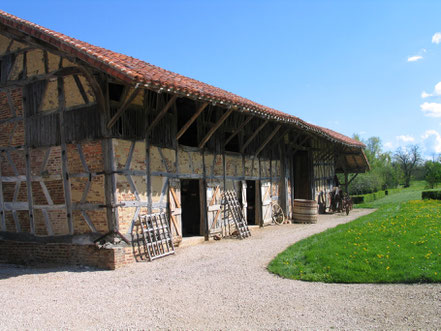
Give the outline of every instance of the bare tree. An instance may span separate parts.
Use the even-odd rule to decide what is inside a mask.
[[[420,149],[418,145],[411,145],[404,149],[400,148],[395,151],[394,157],[395,161],[399,164],[403,172],[404,177],[405,181],[405,187],[409,187],[411,179],[413,172],[422,159]]]

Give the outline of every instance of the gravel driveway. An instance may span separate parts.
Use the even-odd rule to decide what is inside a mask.
[[[101,271],[85,268],[35,268],[0,265],[0,328],[5,330],[16,329],[196,329],[206,330],[211,329],[370,329],[441,329],[441,284],[403,285],[371,285],[310,283],[284,279],[266,272],[266,266],[273,257],[293,242],[370,212],[366,210],[355,210],[348,216],[321,216],[317,224],[272,226],[254,232],[252,237],[242,241],[234,239],[211,242],[179,249],[176,255],[148,263],[138,263],[116,271]]]

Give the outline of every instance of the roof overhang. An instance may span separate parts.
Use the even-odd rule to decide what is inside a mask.
[[[363,173],[370,170],[370,165],[366,156],[362,148],[353,148],[342,152],[340,152],[336,160],[336,165],[335,169],[336,173]]]

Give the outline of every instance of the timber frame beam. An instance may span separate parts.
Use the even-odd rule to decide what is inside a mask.
[[[201,105],[200,106],[193,115],[183,126],[176,135],[176,140],[179,140],[182,136],[199,116],[202,112],[209,104],[210,103],[206,102]]]
[[[139,84],[138,83],[132,93],[128,96],[127,95],[121,106],[107,124],[107,129],[111,129],[118,119],[122,116],[123,112],[127,109],[131,102],[135,99],[138,94],[140,90],[139,88]]]
[[[266,125],[269,121],[270,120],[265,120],[254,132],[246,141],[242,147],[241,146],[240,153],[244,153],[244,152],[246,148],[258,134]]]
[[[208,141],[217,130],[224,122],[230,115],[233,111],[233,108],[229,108],[221,117],[217,122],[209,131],[201,141],[199,144],[198,148],[203,148]]]
[[[279,130],[280,129],[282,125],[280,124],[276,126],[276,127],[269,136],[265,139],[264,143],[260,146],[255,154],[255,157],[257,157],[267,145],[273,138]]]
[[[253,117],[254,116],[249,116],[240,124],[238,128],[236,128],[226,141],[225,140],[224,147],[237,135],[237,134],[241,132],[244,127],[250,122]]]
[[[154,119],[149,125],[146,129],[145,134],[147,138],[148,136],[151,131],[159,122],[165,115],[167,112],[169,110],[176,100],[178,96],[177,95],[173,95],[164,107],[157,115]]]

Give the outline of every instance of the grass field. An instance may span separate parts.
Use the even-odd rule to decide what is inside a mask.
[[[418,183],[393,195],[383,198],[363,206],[379,208],[376,212],[353,221],[308,238],[293,245],[276,257],[268,266],[268,270],[283,277],[311,281],[346,283],[404,283],[427,282],[441,282],[441,201],[421,201],[421,191],[424,187]]]

